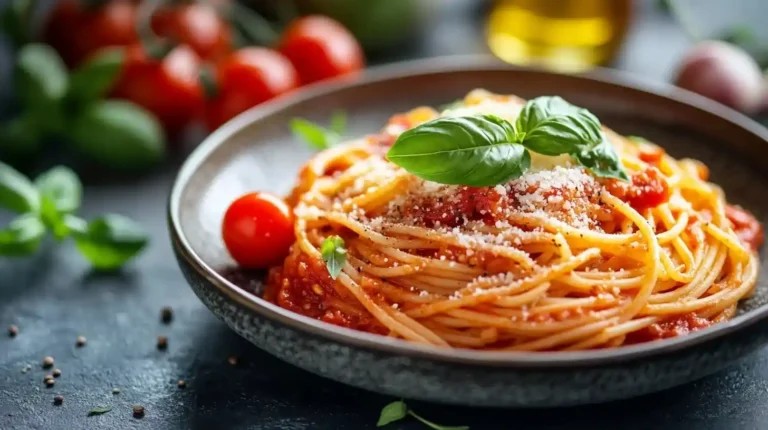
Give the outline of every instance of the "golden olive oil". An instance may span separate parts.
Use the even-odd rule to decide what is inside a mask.
[[[534,64],[564,71],[576,72],[607,63],[613,58],[626,33],[631,13],[632,0],[496,0],[487,22],[487,41],[492,52],[506,62],[517,64]]]

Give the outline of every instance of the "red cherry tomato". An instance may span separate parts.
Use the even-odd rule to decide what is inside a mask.
[[[289,58],[298,72],[303,84],[309,83],[358,71],[364,67],[364,58],[361,46],[351,33],[338,22],[324,16],[311,15],[298,19],[288,26],[279,44],[279,51]]]
[[[174,137],[186,127],[191,121],[200,116],[203,110],[203,94],[199,79],[200,58],[192,49],[185,45],[177,46],[161,59],[154,59],[147,54],[141,45],[132,45],[127,49],[125,64],[113,90],[113,97],[129,100],[152,112],[160,121],[169,136]]]
[[[47,18],[43,26],[43,40],[56,49],[69,67],[75,67],[98,50],[108,47],[121,46],[126,46],[139,41],[136,29],[137,6],[135,1],[127,0],[114,0],[93,6],[88,5],[80,0],[60,0]]]
[[[210,130],[214,130],[238,114],[252,107],[298,87],[298,78],[296,72],[290,62],[278,52],[264,48],[251,47],[238,50],[221,61],[217,66],[215,72],[216,89],[214,95],[208,102],[206,109],[206,121]]]
[[[206,4],[189,4],[163,8],[157,11],[153,16],[151,21],[152,29],[158,36],[168,38],[179,44],[185,44],[189,46],[204,60],[217,60],[232,51],[231,31],[225,20],[221,17],[216,9]]]
[[[256,192],[241,196],[231,204],[225,214],[222,226],[222,236],[225,244],[230,254],[237,263],[244,268],[265,269],[280,264],[288,254],[290,247],[294,241],[293,217],[287,205],[279,198],[266,193]]]

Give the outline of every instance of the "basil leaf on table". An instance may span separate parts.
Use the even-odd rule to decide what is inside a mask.
[[[346,113],[343,111],[335,111],[331,117],[330,126],[330,130],[334,132],[340,136],[344,133],[346,126]]]
[[[559,97],[539,97],[526,103],[516,121],[516,126],[520,141],[528,149],[541,154],[553,156],[572,153],[598,144],[602,141],[601,123],[595,116],[585,109],[575,107]]]
[[[321,246],[321,252],[323,260],[326,262],[326,266],[332,279],[337,279],[343,268],[346,262],[347,253],[346,252],[344,240],[338,236],[331,236],[324,240]]]
[[[377,423],[377,427],[381,427],[391,423],[402,419],[406,417],[407,413],[407,407],[405,403],[401,400],[392,402],[385,406],[381,411],[379,419]]]
[[[45,225],[53,231],[55,237],[60,240],[67,236],[70,230],[64,221],[64,215],[73,213],[80,207],[82,198],[82,185],[77,175],[70,169],[64,166],[57,166],[38,176],[35,180],[35,185],[41,195],[41,204],[40,213]]]
[[[67,94],[67,99],[73,103],[82,104],[100,99],[111,89],[121,69],[124,59],[124,51],[119,48],[112,48],[101,52],[73,71],[70,77],[70,81],[69,90]]]
[[[44,224],[36,214],[32,213],[27,213],[12,220],[8,226],[0,231],[0,255],[5,256],[22,256],[32,254],[38,249],[46,231]]]
[[[0,162],[0,206],[15,212],[21,213],[30,212],[38,212],[40,205],[40,196],[37,190],[27,177],[8,165]]]
[[[43,128],[45,132],[59,132],[64,125],[62,102],[67,92],[68,86],[68,73],[59,55],[50,46],[41,44],[31,44],[25,46],[19,51],[16,64],[14,79],[14,87],[16,95],[21,103],[35,118]]]
[[[104,100],[89,105],[74,122],[69,136],[72,144],[80,153],[106,167],[125,170],[134,170],[147,168],[159,162],[165,154],[165,141],[161,127],[156,118],[142,108],[129,102],[113,100]]]
[[[82,184],[76,173],[69,168],[64,166],[56,166],[37,177],[34,182],[36,187],[42,195],[48,198],[54,203],[57,210],[63,213],[72,213],[79,209],[82,199]]]
[[[510,123],[491,115],[461,117],[445,117],[428,122],[402,133],[386,155],[388,159],[413,174],[427,180],[447,184],[478,186],[492,186],[521,176],[530,166],[531,158],[528,152],[521,144],[514,142],[514,128]]]
[[[114,270],[119,268],[136,255],[147,245],[148,241],[147,235],[138,223],[126,217],[115,214],[108,214],[90,221],[85,229],[77,227],[77,219],[72,217],[66,222],[72,227],[74,240],[77,248],[90,262],[94,268],[101,270]]]
[[[611,144],[604,135],[601,143],[591,148],[572,154],[575,159],[582,165],[599,177],[617,178],[621,180],[628,181],[629,177],[623,168],[618,155]]]

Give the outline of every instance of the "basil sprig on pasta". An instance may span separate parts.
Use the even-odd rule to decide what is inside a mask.
[[[618,156],[602,131],[600,121],[588,110],[571,105],[560,97],[545,96],[530,100],[524,106],[515,123],[503,119],[493,115],[482,115],[459,117],[444,117],[420,125],[401,134],[387,154],[388,159],[413,174],[426,180],[445,184],[479,186],[494,186],[519,177],[530,168],[531,159],[529,151],[550,156],[566,154],[597,176],[629,180]]]

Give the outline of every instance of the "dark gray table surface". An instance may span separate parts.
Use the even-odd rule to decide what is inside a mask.
[[[381,407],[393,399],[327,381],[275,359],[235,335],[198,301],[183,279],[172,256],[165,225],[166,198],[178,164],[172,164],[162,172],[130,183],[88,184],[83,215],[89,216],[108,211],[125,213],[141,221],[153,235],[152,245],[137,261],[119,275],[102,276],[89,273],[88,267],[71,245],[48,244],[40,254],[30,259],[0,261],[0,429],[88,429],[95,428],[198,429],[373,429]],[[763,351],[739,365],[692,384],[645,397],[602,405],[552,410],[493,410],[450,407],[414,402],[410,405],[423,415],[443,424],[468,424],[474,429],[496,428],[577,429],[604,428],[641,429],[739,429],[768,428],[768,351]],[[660,16],[645,3],[616,66],[655,79],[668,79],[679,56],[690,43],[669,18]],[[426,40],[409,51],[406,57],[484,52],[480,24],[471,24],[465,0],[450,0],[428,32]],[[63,374],[52,388],[45,388],[40,362],[46,354],[54,357]],[[176,316],[171,325],[163,325],[158,318],[162,306],[172,306]],[[87,417],[88,410],[98,406],[112,406],[113,410],[101,416]],[[168,351],[156,350],[156,336],[168,335]],[[133,419],[131,407],[136,404],[147,408],[143,419]],[[8,324],[17,324],[21,331],[15,339],[4,335]],[[77,335],[86,335],[88,342],[82,349],[74,346]],[[424,427],[412,422],[390,428],[416,429]],[[53,406],[53,397],[59,393],[65,397],[63,405]],[[226,363],[231,354],[241,358],[237,367]],[[186,389],[177,388],[179,378],[187,382]],[[29,364],[32,370],[21,372]]]

